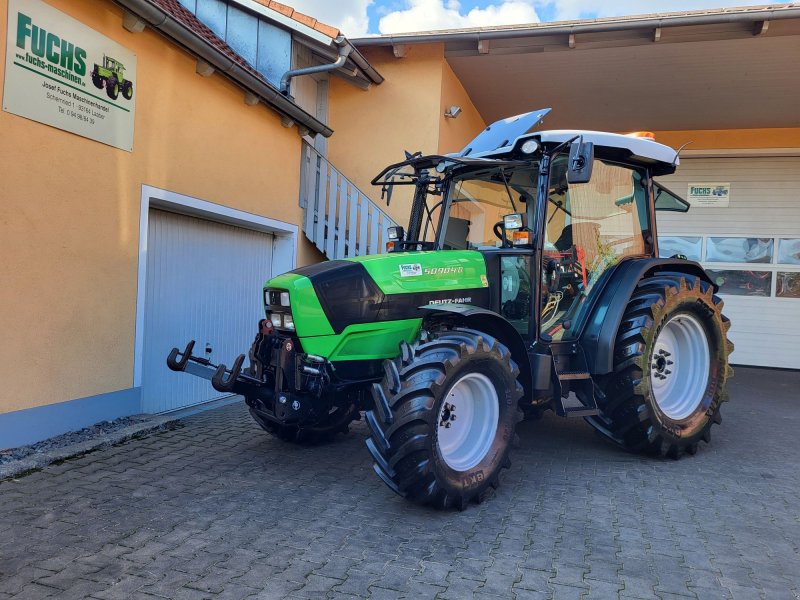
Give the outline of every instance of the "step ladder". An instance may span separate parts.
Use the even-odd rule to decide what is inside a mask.
[[[552,347],[553,367],[553,374],[555,382],[554,405],[556,414],[563,417],[586,417],[595,416],[601,413],[596,402],[593,378],[589,372],[584,350],[579,344],[570,344],[565,349]]]

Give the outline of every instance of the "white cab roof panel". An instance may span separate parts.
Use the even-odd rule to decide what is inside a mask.
[[[537,138],[543,143],[561,143],[578,136],[583,136],[583,142],[591,142],[597,147],[608,147],[625,149],[631,152],[633,156],[648,162],[653,161],[676,165],[680,164],[674,149],[668,146],[646,138],[633,137],[619,134],[586,130],[550,130],[521,136],[521,138]]]

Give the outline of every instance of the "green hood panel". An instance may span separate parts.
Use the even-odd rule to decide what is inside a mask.
[[[458,292],[464,291],[468,299],[488,295],[485,260],[478,251],[438,251],[382,254],[322,263],[278,276],[267,282],[265,288],[289,291],[291,309],[297,334],[305,351],[325,357],[332,361],[381,359],[396,356],[400,341],[412,341],[417,334],[422,321],[418,307],[434,301],[464,302]]]
[[[484,257],[478,251],[464,251],[448,250],[439,251],[391,253],[344,259],[362,264],[384,294],[395,294],[453,290],[488,287]]]

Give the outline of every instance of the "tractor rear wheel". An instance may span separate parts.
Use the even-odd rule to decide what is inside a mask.
[[[488,489],[497,487],[501,470],[511,465],[508,456],[516,425],[523,416],[517,404],[524,391],[518,380],[519,370],[506,346],[487,334],[469,329],[454,329],[441,332],[430,341],[413,346],[403,344],[401,356],[384,364],[386,374],[381,384],[373,384],[374,408],[366,413],[371,433],[367,446],[375,461],[374,468],[379,477],[396,493],[416,502],[440,508],[463,508],[472,500],[481,501]]]
[[[734,345],[726,337],[731,322],[721,313],[723,301],[715,295],[710,284],[694,276],[670,273],[642,279],[630,300],[617,334],[613,373],[601,385],[598,402],[602,414],[586,419],[601,433],[626,449],[679,458],[685,453],[694,454],[700,441],[710,442],[710,430],[713,424],[721,422],[720,405],[727,399],[725,385],[732,372],[727,362]]]
[[[116,100],[119,94],[120,86],[118,81],[115,76],[111,75],[106,81],[106,91],[109,98]]]

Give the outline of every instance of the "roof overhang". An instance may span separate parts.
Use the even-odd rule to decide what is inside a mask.
[[[528,25],[394,35],[353,40],[361,48],[443,42],[446,58],[486,123],[539,106],[553,106],[553,113],[545,120],[547,127],[601,129],[612,131],[658,130],[737,129],[800,127],[800,111],[795,110],[800,92],[800,74],[794,57],[800,56],[800,3],[778,5]]]

